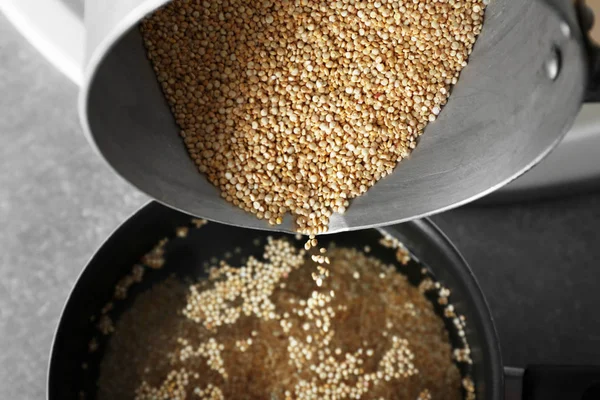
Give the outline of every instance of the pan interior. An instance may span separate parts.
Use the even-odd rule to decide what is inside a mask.
[[[113,296],[115,285],[162,237],[173,237],[176,227],[189,224],[190,217],[154,203],[141,211],[114,234],[99,251],[83,272],[67,304],[56,335],[49,375],[49,399],[73,398],[81,391],[86,392],[86,399],[94,398],[100,363],[110,337],[102,336],[96,328],[96,322],[91,320]],[[203,266],[213,258],[222,259],[223,255],[238,246],[241,250],[240,255],[227,260],[233,265],[239,265],[242,259],[251,255],[262,258],[262,247],[268,235],[264,232],[231,227],[219,224],[210,223],[199,229],[192,229],[186,238],[173,238],[166,246],[164,268],[156,270],[146,269],[143,281],[130,289],[127,299],[115,303],[110,315],[113,320],[118,320],[120,314],[130,306],[136,295],[174,274],[181,278],[202,278],[205,273]],[[439,266],[455,277],[449,281],[455,285],[447,285],[453,292],[450,300],[456,307],[458,312],[465,315],[474,326],[468,326],[468,337],[476,364],[472,371],[460,364],[461,372],[471,374],[474,378],[480,399],[492,399],[493,381],[489,364],[494,358],[487,355],[494,350],[494,341],[484,335],[479,324],[484,322],[479,309],[478,298],[472,299],[473,294],[453,291],[470,289],[461,286],[461,266]],[[326,245],[333,240],[338,247],[371,247],[371,254],[385,262],[397,264],[394,251],[380,246],[381,232],[374,230],[367,230],[320,237],[320,245]],[[408,223],[390,231],[394,236],[422,243],[428,233],[414,223]],[[422,255],[415,255],[414,259],[402,271],[416,285],[422,278]],[[454,347],[462,347],[455,328],[450,321],[446,321],[446,326]],[[99,348],[90,354],[89,345],[91,338],[96,338]],[[432,297],[437,312],[442,316],[443,310]],[[288,235],[290,241],[294,241],[300,247],[304,243]],[[432,241],[429,246],[435,248],[438,244]],[[445,263],[457,261],[446,258]],[[438,248],[438,252],[443,255],[444,249]]]

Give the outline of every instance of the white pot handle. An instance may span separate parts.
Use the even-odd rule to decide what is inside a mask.
[[[71,79],[75,83],[80,86],[83,80],[84,47],[85,39],[85,29],[83,20],[70,9],[61,0],[0,0],[0,9],[14,25],[36,49],[58,69]]]

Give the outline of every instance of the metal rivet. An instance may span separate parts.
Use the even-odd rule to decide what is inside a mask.
[[[565,22],[563,20],[560,24],[560,28],[562,33],[564,37],[569,38],[571,34],[571,29],[569,25]]]
[[[560,50],[556,47],[554,47],[551,52],[548,58],[545,62],[544,67],[547,75],[552,81],[556,80],[560,72],[561,64],[561,57]]]

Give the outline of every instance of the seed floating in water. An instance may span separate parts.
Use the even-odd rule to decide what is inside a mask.
[[[426,285],[415,287],[396,268],[358,250],[332,246],[318,255],[330,259],[326,267],[287,240],[268,238],[261,259],[251,257],[241,266],[228,265],[223,258],[205,279],[190,285],[172,277],[136,296],[132,305],[114,323],[100,368],[98,395],[99,400],[130,398],[139,400],[156,399],[235,399],[243,392],[248,399],[446,399],[474,399],[474,385],[468,377],[462,377],[455,362],[469,363],[469,349],[464,338],[465,348],[453,349],[442,319],[423,293],[434,290],[447,299],[450,291],[426,277]],[[444,313],[464,335],[464,322],[448,304]],[[316,272],[325,278],[327,286],[319,287],[311,275]]]

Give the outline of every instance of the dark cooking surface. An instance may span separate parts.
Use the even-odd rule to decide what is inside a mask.
[[[433,218],[461,251],[473,269],[487,298],[498,329],[505,365],[521,366],[530,363],[600,364],[600,192],[582,196],[522,205],[483,207],[472,206],[443,214]]]
[[[126,185],[109,170],[90,149],[81,135],[76,114],[76,88],[41,58],[0,15],[0,199],[0,370],[0,399],[43,399],[45,391],[46,366],[54,328],[65,299],[81,268],[106,236],[130,213],[145,202],[146,198]],[[514,365],[539,362],[572,363],[600,363],[600,234],[600,197],[600,193],[577,198],[528,205],[487,208],[469,207],[434,218],[460,249],[472,266],[487,296],[498,326],[505,361]]]

